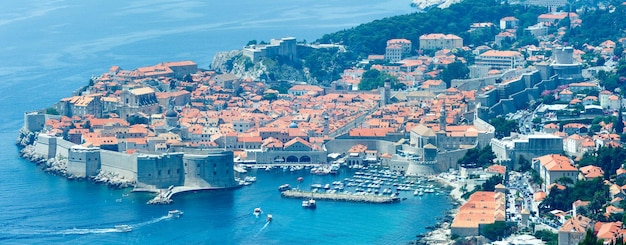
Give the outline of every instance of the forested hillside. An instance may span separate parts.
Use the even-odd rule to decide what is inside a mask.
[[[424,34],[435,33],[455,34],[463,38],[465,45],[473,44],[479,45],[494,39],[494,35],[483,35],[483,33],[475,33],[471,34],[467,32],[471,24],[477,22],[491,22],[498,25],[500,19],[507,16],[514,16],[519,19],[522,28],[536,23],[537,16],[545,12],[544,8],[504,4],[491,0],[467,0],[460,3],[454,4],[445,9],[433,8],[427,12],[396,16],[374,21],[349,29],[325,35],[317,41],[324,43],[341,43],[347,46],[349,50],[361,56],[369,54],[384,54],[387,39],[398,38],[405,38],[411,40],[416,47],[419,42],[419,36]]]

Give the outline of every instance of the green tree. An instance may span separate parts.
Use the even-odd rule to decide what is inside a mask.
[[[51,115],[60,115],[60,113],[55,108],[51,107],[49,108],[47,108],[45,113]]]
[[[492,224],[490,224],[484,225],[481,229],[481,235],[482,235],[489,239],[493,241],[496,241],[501,239],[507,237],[512,234],[513,230],[513,224],[505,222],[506,221],[496,221]]]
[[[547,230],[540,230],[535,232],[534,236],[540,239],[545,242],[546,242],[546,245],[557,245],[558,243],[558,234]]]
[[[520,155],[519,160],[518,158],[518,163],[520,167],[519,170],[519,172],[525,172],[530,170],[531,169],[531,165],[530,161],[526,160],[523,156]]]
[[[272,101],[276,100],[279,97],[274,93],[267,93],[269,94],[265,94],[263,97],[263,100],[267,100]]]
[[[398,82],[397,78],[392,76],[388,74],[375,69],[371,69],[365,72],[364,72],[361,80],[358,86],[360,90],[370,90],[375,89],[384,85],[385,81],[389,81],[393,88]]]
[[[503,179],[502,176],[498,175],[494,175],[488,179],[482,184],[481,189],[483,191],[494,191],[497,184],[501,184],[503,183]]]
[[[594,232],[590,229],[589,228],[586,232],[584,239],[578,244],[581,245],[602,245],[603,243],[603,241],[598,239]]]
[[[621,106],[618,112],[618,116],[614,124],[614,128],[616,133],[618,134],[622,134],[624,131],[624,124],[623,119]]]
[[[504,137],[508,137],[510,136],[512,132],[517,132],[519,131],[517,121],[512,120],[508,120],[501,116],[496,117],[490,120],[490,124],[495,128],[494,136],[499,139],[501,139]]]
[[[447,65],[447,67],[445,67],[441,73],[441,80],[443,80],[446,84],[447,88],[451,87],[451,81],[454,79],[463,79],[468,78],[469,73],[469,69],[466,64],[458,60],[456,60],[456,61],[452,63]]]
[[[482,167],[486,167],[494,164],[494,160],[496,157],[494,152],[492,150],[490,145],[484,147],[480,150],[479,155],[477,161],[478,165]]]
[[[82,126],[83,126],[83,128],[87,129],[91,129],[91,124],[89,120],[86,120]]]

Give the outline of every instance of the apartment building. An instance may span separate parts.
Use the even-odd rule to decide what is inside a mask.
[[[513,69],[519,66],[523,66],[525,62],[524,57],[520,52],[514,51],[506,51],[490,50],[478,55],[475,59],[475,64],[479,66],[487,66],[493,69]]]
[[[427,50],[452,49],[457,48],[461,48],[463,45],[463,39],[455,35],[451,34],[426,34],[419,37],[420,42],[420,49]]]

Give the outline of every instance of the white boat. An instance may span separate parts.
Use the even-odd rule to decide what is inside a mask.
[[[258,179],[254,176],[246,176],[244,179],[244,181],[249,182],[254,182]]]
[[[132,231],[132,227],[128,225],[117,225],[116,224],[115,229],[121,232],[128,232]]]
[[[175,210],[171,210],[168,212],[168,216],[174,218],[179,218],[185,213],[182,211],[177,209]]]
[[[267,220],[266,218],[267,222],[271,222],[273,219],[273,218],[272,214],[268,214],[267,216]]]
[[[303,200],[302,203],[302,207],[305,208],[315,209],[316,207],[316,201],[312,198],[308,200]]]
[[[253,213],[257,216],[262,213],[262,212],[261,208],[258,207],[254,209]]]
[[[413,196],[414,195],[415,196],[419,195],[419,190],[418,189],[414,190]]]
[[[280,186],[279,186],[278,190],[282,192],[283,191],[290,190],[291,188],[292,187],[288,184],[284,184]]]

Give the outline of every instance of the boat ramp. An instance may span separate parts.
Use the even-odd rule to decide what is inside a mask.
[[[368,195],[358,195],[343,193],[321,193],[311,192],[296,190],[288,190],[281,192],[281,196],[289,198],[311,198],[319,200],[326,200],[339,201],[354,202],[377,203],[390,203],[399,202],[401,198],[388,196]]]

